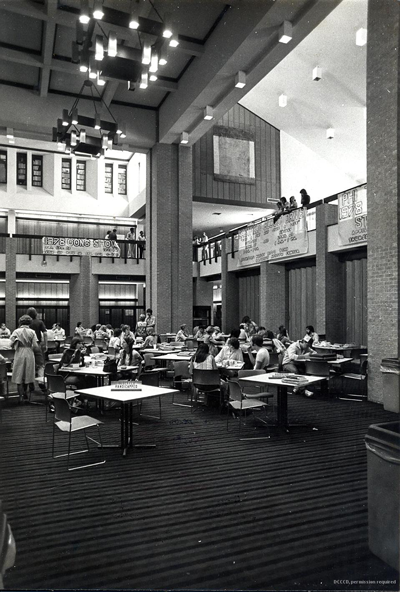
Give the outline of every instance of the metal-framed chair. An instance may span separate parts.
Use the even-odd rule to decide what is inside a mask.
[[[358,385],[357,393],[347,393],[343,392],[339,398],[339,399],[344,400],[360,401],[367,400],[368,396],[368,363],[369,362],[365,361],[360,364],[359,369],[359,373],[353,373],[351,372],[340,375],[342,382],[342,391],[346,390],[345,389],[346,383],[349,384]]]
[[[262,369],[258,370],[238,370],[238,381],[242,391],[248,399],[253,398],[255,399],[268,400],[274,397],[274,394],[268,391],[263,390],[264,386],[255,384],[254,385],[241,381],[242,378],[259,375],[265,375],[265,370]]]
[[[242,417],[244,413],[245,419],[248,412],[252,412],[258,410],[266,410],[268,406],[266,402],[259,399],[252,398],[248,399],[243,392],[238,381],[229,380],[228,382],[229,394],[227,420],[227,431],[229,431],[229,420],[230,410],[239,415],[239,440],[254,440],[269,439],[270,437],[269,428],[268,431],[268,435],[264,436],[242,437]],[[262,423],[262,425],[268,428],[267,416],[265,413],[265,420],[256,415],[253,417]]]
[[[198,369],[194,368],[193,371],[191,395],[191,404],[192,412],[194,411],[197,405],[198,395],[202,392],[206,397],[218,393],[220,398],[219,405],[220,412],[223,405],[223,392],[221,388],[221,382],[219,370],[208,370]]]
[[[103,339],[96,339],[95,337],[94,342],[94,346],[98,347],[100,351],[101,352],[107,350],[107,342]],[[92,347],[92,351],[93,353],[93,349]]]
[[[90,345],[94,342],[93,341],[92,337],[88,336],[84,336],[83,339],[83,343],[86,345]]]
[[[69,467],[70,456],[90,451],[89,440],[95,443],[103,450],[100,428],[101,421],[87,415],[73,416],[71,408],[67,400],[61,395],[52,397],[55,407],[55,419],[53,426],[52,454],[53,458],[67,457],[67,470],[71,471],[92,466],[103,464],[107,461],[104,457],[101,461],[73,467]],[[68,449],[67,453],[55,455],[55,431],[56,427],[61,431],[68,434]],[[72,434],[83,430],[87,448],[83,450],[75,451],[71,452],[71,446]],[[86,430],[95,426],[98,431],[99,441],[87,435]]]
[[[190,393],[192,378],[189,369],[189,365],[187,361],[178,361],[173,363],[174,373],[173,380],[172,384],[173,388],[177,388],[181,391],[183,391],[185,386],[187,391],[187,395],[191,394]],[[190,403],[175,403],[175,393],[173,393],[172,400],[172,404],[179,406],[191,407]]]
[[[0,392],[0,396],[3,395],[8,398],[6,402],[8,403],[9,391],[8,377],[7,364],[5,363],[0,363],[0,384],[3,383],[5,384],[5,388],[6,392],[5,393]]]

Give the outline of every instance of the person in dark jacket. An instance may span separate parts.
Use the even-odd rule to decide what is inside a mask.
[[[308,194],[306,189],[302,189],[300,190],[301,198],[301,206],[304,207],[309,205],[310,203],[310,197]]]

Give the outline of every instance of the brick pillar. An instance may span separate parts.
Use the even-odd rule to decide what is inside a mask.
[[[328,226],[338,222],[337,205],[323,204],[316,208],[316,328],[317,334],[326,335],[326,339],[332,342],[345,342],[345,281],[344,268],[337,255],[328,252]]]
[[[267,330],[271,330],[275,333],[280,325],[288,326],[288,279],[285,264],[279,264],[264,262],[260,263],[260,292],[259,296],[260,300],[259,308],[260,312],[260,325],[265,327]]]
[[[367,159],[368,201],[368,307],[369,399],[381,403],[383,399],[382,378],[380,371],[380,362],[383,357],[398,357],[400,353],[399,298],[400,234],[399,167],[398,155],[399,139],[399,36],[400,4],[389,0],[369,0],[368,15],[367,76]]]
[[[225,240],[222,240],[221,261],[221,274],[222,296],[222,331],[225,333],[229,333],[231,329],[238,328],[240,323],[239,316],[239,288],[238,279],[234,271],[228,272],[228,262],[231,257],[231,254],[226,252],[231,249],[230,239]]]
[[[177,330],[182,323],[192,326],[193,309],[192,254],[192,149],[178,145],[157,144],[151,151],[150,164],[150,173],[151,181],[146,202],[147,262],[146,291],[149,296],[146,306],[152,308],[157,319],[156,330],[161,333]]]
[[[6,251],[5,292],[5,322],[7,327],[12,331],[17,327],[16,310],[17,293],[16,274],[16,257],[17,239],[6,237]]]
[[[82,256],[80,266],[80,274],[72,274],[70,281],[70,335],[72,335],[77,322],[81,321],[84,327],[87,328],[98,322],[99,316],[98,276],[92,274],[92,258],[89,256]]]

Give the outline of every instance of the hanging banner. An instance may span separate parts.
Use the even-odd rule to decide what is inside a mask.
[[[239,266],[246,266],[256,264],[263,261],[271,261],[308,253],[307,219],[307,210],[305,208],[294,210],[287,214],[282,215],[276,222],[271,218],[264,222],[247,227],[239,233]]]
[[[367,185],[352,190],[338,194],[338,233],[339,245],[343,246],[363,243],[366,244],[367,240]]]
[[[86,255],[96,257],[120,257],[120,250],[117,244],[113,240],[101,239],[93,239],[46,237],[42,237],[43,253],[45,255],[60,255],[81,256]]]

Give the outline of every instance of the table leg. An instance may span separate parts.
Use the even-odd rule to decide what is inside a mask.
[[[288,406],[287,395],[288,395],[286,386],[279,386],[277,393],[277,421],[276,425],[271,427],[277,429],[281,431],[282,430],[288,433],[292,432],[295,428],[304,429],[308,429],[314,431],[318,431],[318,428],[312,425],[306,424],[297,424],[299,423],[291,424],[288,421]]]

